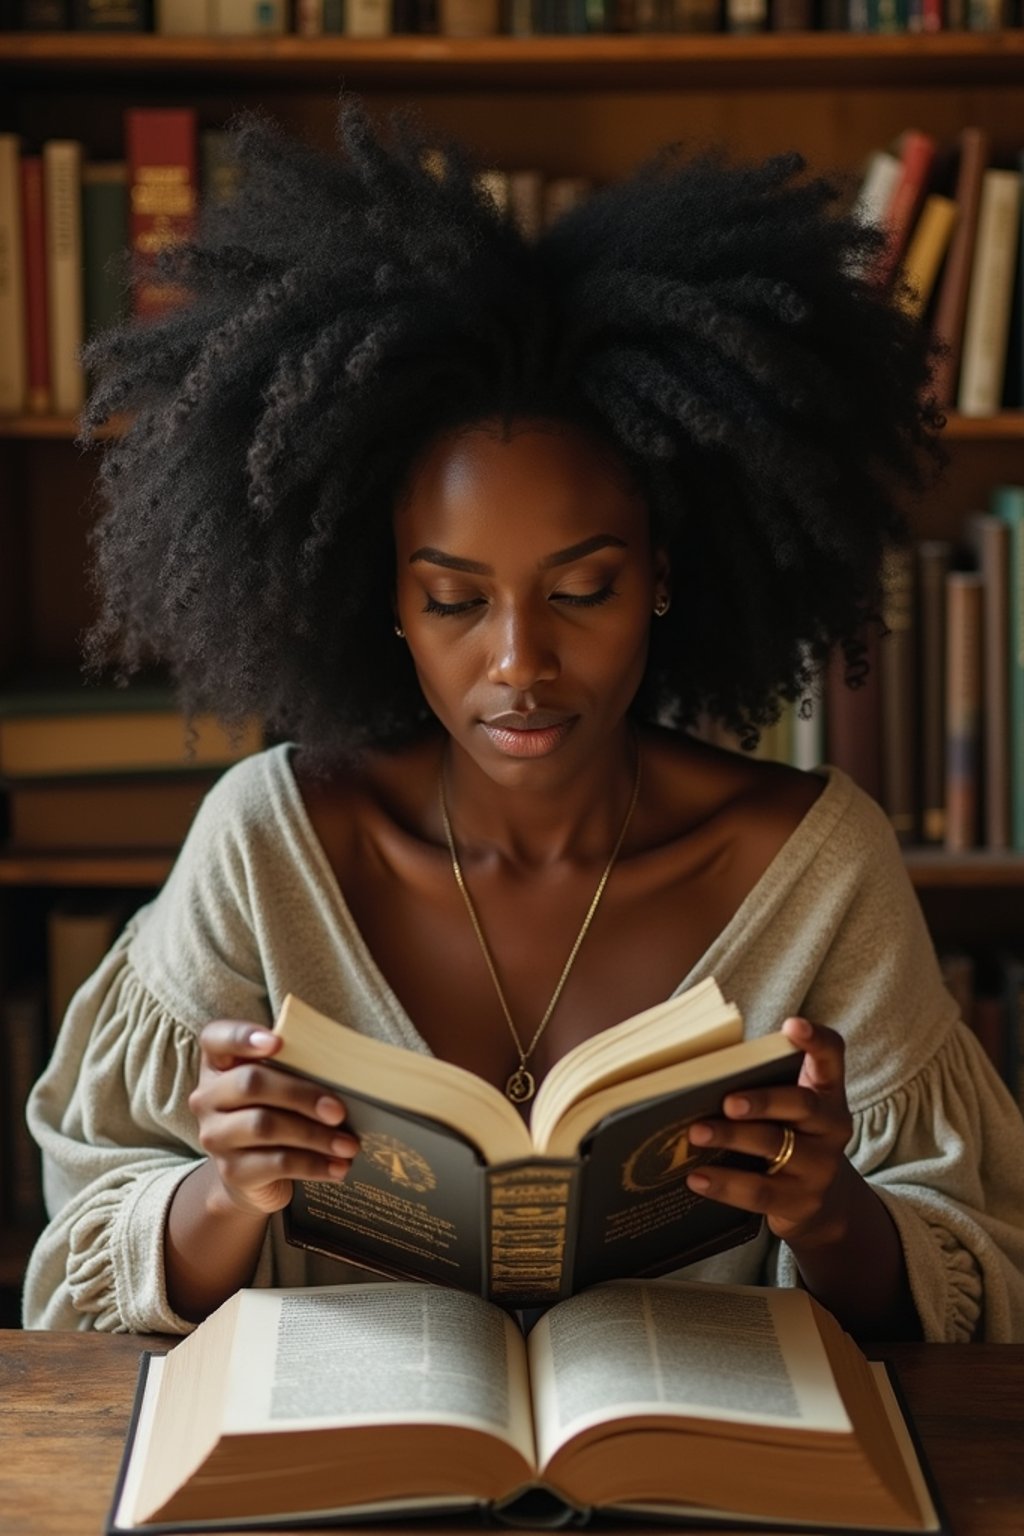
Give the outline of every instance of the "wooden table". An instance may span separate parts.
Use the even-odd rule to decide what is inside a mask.
[[[108,1509],[132,1402],[139,1354],[145,1348],[164,1349],[174,1341],[164,1338],[0,1331],[0,1530],[4,1536],[99,1536]],[[943,1498],[954,1536],[1024,1536],[1024,1345],[917,1345],[894,1346],[876,1351],[894,1362]]]

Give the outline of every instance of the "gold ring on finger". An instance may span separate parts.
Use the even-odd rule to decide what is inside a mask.
[[[770,1161],[764,1171],[766,1176],[774,1176],[788,1164],[794,1152],[796,1140],[796,1134],[791,1126],[785,1125],[783,1129],[783,1138],[778,1152]]]

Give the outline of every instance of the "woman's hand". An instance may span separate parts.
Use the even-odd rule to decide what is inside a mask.
[[[843,1040],[835,1031],[792,1017],[782,1025],[783,1032],[805,1052],[798,1084],[729,1095],[723,1102],[723,1118],[691,1125],[688,1138],[694,1147],[722,1148],[763,1157],[769,1165],[788,1145],[787,1126],[794,1136],[790,1157],[773,1173],[749,1171],[716,1165],[699,1167],[686,1180],[693,1191],[733,1206],[764,1215],[771,1232],[797,1250],[844,1241],[853,1186],[861,1182],[844,1155],[853,1127],[846,1099]]]
[[[359,1147],[354,1136],[339,1129],[346,1117],[345,1104],[314,1083],[264,1065],[280,1050],[281,1040],[265,1029],[237,1021],[219,1020],[206,1025],[200,1036],[201,1060],[199,1083],[187,1101],[199,1124],[199,1141],[216,1170],[224,1193],[231,1205],[249,1214],[267,1216],[284,1207],[292,1195],[292,1180],[336,1181],[344,1178]]]

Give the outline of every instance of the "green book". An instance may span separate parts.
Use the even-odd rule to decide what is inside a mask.
[[[128,289],[125,263],[128,243],[128,191],[127,168],[123,162],[85,163],[82,172],[83,263],[84,267],[84,331],[87,339],[123,320],[128,313]]]
[[[1024,852],[1024,486],[999,486],[992,493],[991,510],[1010,528],[1009,591],[1009,645],[1011,832],[1012,846],[1017,851]]]
[[[365,1036],[287,997],[274,1028],[284,1043],[273,1064],[325,1084],[341,1098],[360,1149],[344,1182],[296,1182],[284,1223],[288,1241],[394,1277],[427,1280],[472,1292],[509,1309],[547,1306],[601,1280],[666,1272],[758,1235],[761,1218],[695,1194],[685,1180],[697,1163],[722,1162],[763,1170],[763,1159],[689,1146],[688,1125],[717,1113],[731,1090],[795,1081],[803,1057],[780,1032],[744,1039],[742,1019],[711,978],[580,1043],[549,1071],[530,1107],[529,1123],[497,1087],[459,1066]]]

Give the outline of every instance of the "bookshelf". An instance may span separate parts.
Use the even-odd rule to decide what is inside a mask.
[[[337,94],[342,81],[381,113],[415,101],[429,127],[467,142],[487,164],[605,180],[620,176],[668,140],[723,143],[742,156],[800,148],[814,167],[857,175],[869,153],[913,125],[950,144],[964,124],[984,126],[1004,152],[1024,144],[1024,29],[995,35],[948,32],[921,37],[827,34],[449,39],[404,37],[371,42],[298,38],[214,40],[136,36],[0,34],[0,131],[17,132],[34,148],[50,137],[81,138],[95,159],[121,158],[123,110],[136,105],[195,106],[202,127],[217,127],[238,109],[260,106],[290,130],[325,147],[332,144]],[[68,418],[0,417],[0,680],[23,666],[71,663],[92,602],[83,576],[95,459],[77,448]],[[907,866],[938,944],[993,938],[1020,944],[1024,890],[1024,855],[907,849]],[[15,958],[38,943],[48,891],[153,888],[165,878],[171,858],[159,854],[17,855],[0,849],[0,990]],[[951,416],[945,430],[951,461],[945,482],[914,515],[919,537],[952,537],[994,483],[1024,479],[1024,411],[977,421]],[[0,1288],[16,1289],[31,1238],[0,1223]]]

